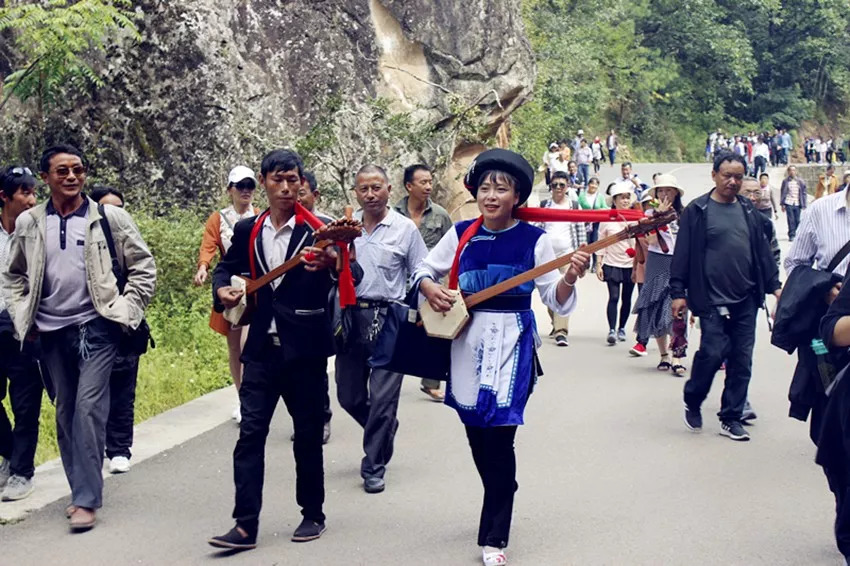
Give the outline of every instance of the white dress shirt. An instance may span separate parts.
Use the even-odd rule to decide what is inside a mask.
[[[262,244],[266,263],[270,271],[283,264],[287,259],[287,253],[292,235],[295,225],[295,217],[294,213],[287,222],[277,230],[274,227],[270,215],[265,218],[262,228]],[[277,334],[276,323],[273,316],[269,330],[269,334]],[[285,274],[271,282],[271,287],[275,290],[285,276]]]
[[[848,215],[847,200],[849,195],[845,192],[839,192],[814,201],[803,213],[796,237],[783,264],[788,276],[799,264],[824,270],[836,254],[850,239],[850,215]],[[850,262],[850,255],[839,263],[833,272],[844,277]]]

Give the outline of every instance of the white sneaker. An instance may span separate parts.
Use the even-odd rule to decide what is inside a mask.
[[[115,474],[126,473],[130,471],[130,462],[128,458],[123,456],[116,456],[110,460],[109,466],[109,470],[111,474]]]
[[[488,553],[486,549],[482,549],[482,560],[484,566],[503,566],[507,565],[507,559],[505,554],[502,550],[498,550],[493,552],[489,552]]]
[[[232,419],[236,421],[238,425],[240,423],[241,423],[242,418],[241,413],[241,404],[237,403],[233,411],[232,415]]]

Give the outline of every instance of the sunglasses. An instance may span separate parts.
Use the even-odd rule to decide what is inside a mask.
[[[15,167],[10,170],[10,173],[14,176],[25,176],[23,175],[33,176],[32,172],[29,168],[25,167]]]
[[[242,183],[240,182],[233,186],[239,191],[251,191],[255,190],[256,186],[253,182],[247,183]]]
[[[70,174],[73,173],[75,177],[85,176],[86,172],[86,168],[83,166],[75,166],[71,168],[65,167],[60,167],[56,168],[53,172],[57,177],[62,178],[66,177]]]
[[[567,184],[565,183],[552,183],[551,186],[554,189],[565,189],[567,188]]]

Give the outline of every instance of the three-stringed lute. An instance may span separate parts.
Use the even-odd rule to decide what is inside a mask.
[[[540,276],[570,263],[574,252],[555,259],[480,291],[455,301],[451,309],[446,312],[436,312],[426,300],[420,307],[419,312],[426,331],[429,336],[450,339],[456,338],[464,328],[469,319],[469,309],[509,290],[535,279]],[[580,248],[583,252],[594,253],[618,242],[652,232],[676,220],[678,215],[671,209],[639,221],[614,235]],[[454,289],[453,293],[459,296],[460,292]]]
[[[256,292],[301,264],[305,254],[302,250],[287,261],[256,279],[252,279],[237,275],[231,276],[231,286],[244,292],[237,306],[225,309],[223,315],[226,320],[235,326],[242,326],[249,324],[251,316],[256,308]],[[314,231],[313,236],[317,242],[311,247],[323,249],[337,242],[352,242],[362,234],[362,223],[352,218],[353,210],[352,206],[346,206],[344,217],[329,223]]]

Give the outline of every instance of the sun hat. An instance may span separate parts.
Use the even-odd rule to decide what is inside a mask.
[[[525,158],[513,151],[497,148],[484,151],[476,157],[470,165],[467,173],[464,178],[464,184],[468,191],[475,197],[481,180],[487,172],[497,170],[509,173],[517,179],[519,198],[519,204],[524,203],[532,193],[534,174],[534,170]]]
[[[657,198],[657,189],[663,187],[668,187],[676,189],[683,198],[685,190],[679,186],[676,177],[670,174],[660,174],[656,176],[654,184],[648,192],[652,193],[653,198]]]
[[[248,166],[240,165],[233,168],[230,172],[228,176],[228,184],[236,184],[245,179],[250,179],[256,182],[256,178],[254,173]]]
[[[630,195],[630,204],[634,204],[636,197],[633,184],[629,182],[620,182],[611,187],[606,200],[610,207],[613,203],[615,197],[621,194],[626,194]]]

